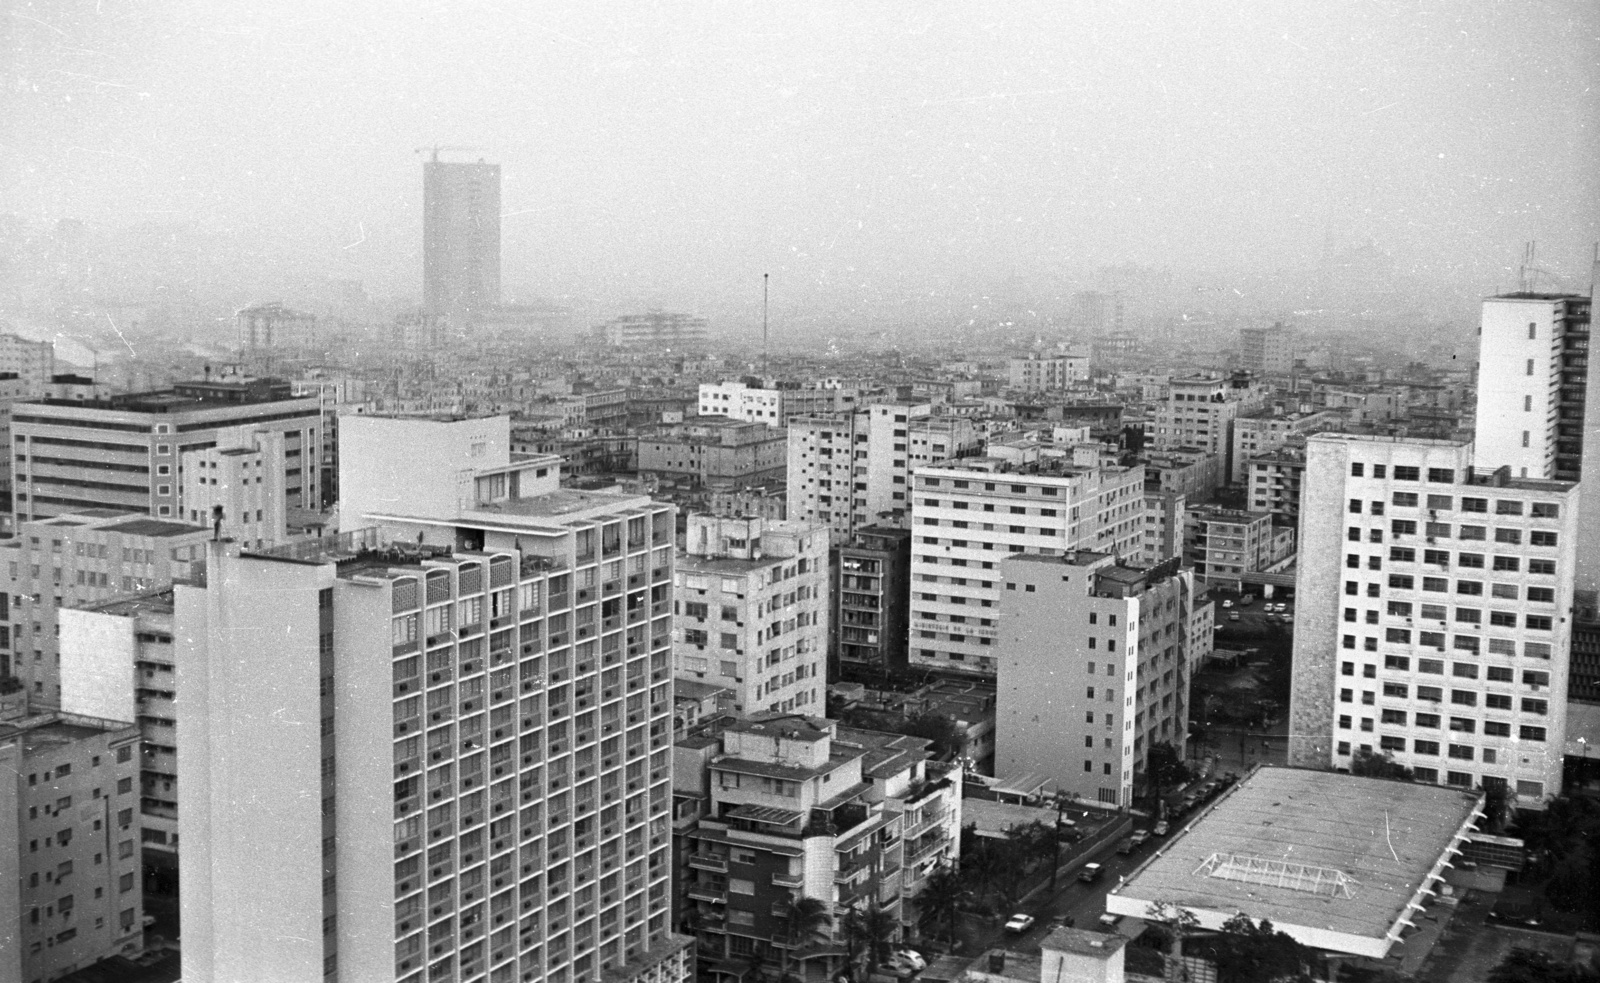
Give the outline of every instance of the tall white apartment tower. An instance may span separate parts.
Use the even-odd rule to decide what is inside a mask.
[[[1015,554],[1059,556],[1082,548],[1133,559],[1142,553],[1144,541],[1144,467],[1077,467],[1057,462],[1016,467],[995,458],[972,458],[957,465],[923,468],[915,471],[911,557],[909,662],[913,665],[992,676],[997,670],[1002,561]]]
[[[890,516],[904,516],[908,509],[913,421],[932,412],[928,402],[899,401],[871,404],[846,413],[791,418],[788,422],[787,496],[790,518],[825,524],[846,540],[857,529],[873,525]],[[953,447],[943,456],[956,456],[963,448]],[[925,453],[933,453],[931,446],[919,448]]]
[[[1578,295],[1518,293],[1487,298],[1482,305],[1475,439],[1477,460],[1485,467],[1511,466],[1513,477],[1579,481],[1583,446],[1592,299]]]
[[[1144,770],[1152,744],[1169,743],[1182,758],[1188,735],[1190,619],[1195,603],[1195,576],[1174,558],[1152,567],[1126,566],[1109,555],[1084,551],[1057,557],[1019,555],[1002,562],[1001,652],[996,711],[996,773],[1003,779],[1029,774],[1047,776],[1056,789],[1111,805],[1126,806],[1132,802],[1135,775]]]
[[[554,457],[512,463],[471,445],[437,460],[414,453],[463,421],[348,419],[340,436],[377,475],[398,467],[384,513],[366,512],[371,527],[318,542],[247,551],[225,541],[212,544],[207,584],[175,589],[179,693],[179,833],[187,848],[180,872],[186,975],[204,980],[591,981],[675,983],[689,979],[688,942],[670,932],[671,632],[674,509],[644,497],[563,491]],[[506,419],[477,421],[483,433],[503,431]]]
[[[1504,782],[1522,807],[1535,807],[1560,785],[1565,732],[1579,489],[1573,483],[1513,477],[1508,467],[1478,471],[1470,442],[1325,434],[1309,438],[1301,515],[1289,761],[1300,767],[1349,767],[1356,753],[1388,754],[1423,780],[1468,788]]]
[[[688,521],[685,550],[676,572],[676,625],[674,647],[677,676],[731,689],[736,712],[824,712],[829,624],[829,532],[823,525],[692,514]]]

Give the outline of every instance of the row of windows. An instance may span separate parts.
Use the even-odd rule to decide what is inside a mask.
[[[1513,710],[1513,699],[1509,694],[1497,693],[1481,694],[1474,690],[1451,689],[1450,694],[1452,706],[1475,707],[1479,705],[1479,695],[1483,696],[1483,704],[1486,709],[1509,712]],[[1416,685],[1414,697],[1420,701],[1443,704],[1444,691],[1441,687]],[[1385,682],[1382,687],[1382,693],[1386,698],[1409,699],[1412,687],[1405,683]],[[1354,690],[1346,688],[1340,690],[1339,703],[1355,703]],[[1370,691],[1363,691],[1361,704],[1371,706],[1376,704],[1376,694]],[[1546,701],[1534,701],[1541,704]]]

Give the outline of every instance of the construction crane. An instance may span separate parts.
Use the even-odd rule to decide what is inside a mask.
[[[449,146],[435,145],[431,147],[421,147],[414,150],[415,154],[431,151],[431,162],[437,163],[440,151],[468,152],[480,150],[482,148],[463,146]]]

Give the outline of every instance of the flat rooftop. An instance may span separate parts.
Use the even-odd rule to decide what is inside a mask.
[[[136,518],[125,522],[100,526],[100,530],[131,535],[154,537],[166,537],[208,532],[207,527],[151,518]]]
[[[1167,901],[1193,910],[1207,929],[1238,912],[1269,920],[1302,943],[1319,948],[1381,958],[1392,944],[1388,936],[1469,824],[1480,796],[1452,788],[1299,769],[1262,767],[1251,774],[1191,824],[1175,833],[1156,855],[1108,895],[1106,910],[1141,917],[1153,901]]]
[[[586,491],[563,488],[545,494],[487,504],[481,504],[465,510],[463,515],[500,515],[558,519],[590,511],[608,510],[613,512],[650,505],[650,500],[645,496]]]

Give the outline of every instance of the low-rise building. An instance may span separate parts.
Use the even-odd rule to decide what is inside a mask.
[[[701,416],[680,424],[663,425],[642,433],[638,437],[638,468],[639,472],[671,476],[686,476],[701,485],[717,482],[750,483],[783,479],[787,455],[787,436],[784,430],[721,416]]]
[[[1202,504],[1188,507],[1185,515],[1184,538],[1184,558],[1198,576],[1208,581],[1236,579],[1242,574],[1273,571],[1288,555],[1276,555],[1273,521],[1271,513],[1237,510]]]
[[[1248,463],[1249,472],[1247,500],[1252,511],[1268,512],[1278,519],[1291,523],[1299,522],[1301,488],[1306,466],[1305,450],[1303,446],[1284,446],[1265,454],[1254,456]]]
[[[674,750],[674,813],[681,931],[696,935],[703,979],[737,979],[752,957],[784,963],[803,978],[834,974],[845,967],[844,923],[849,912],[875,907],[896,917],[902,930],[919,922],[916,900],[931,872],[958,859],[961,822],[960,768],[930,768],[924,739],[846,728],[831,720],[796,715],[760,714],[680,738]],[[787,918],[792,906],[804,897],[822,901],[832,922],[810,934],[791,936]]]

